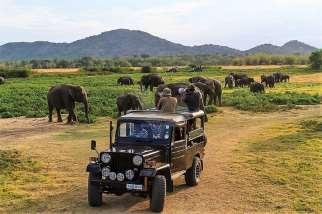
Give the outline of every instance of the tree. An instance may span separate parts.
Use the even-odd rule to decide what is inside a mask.
[[[317,70],[321,69],[322,65],[322,50],[319,50],[314,52],[310,55],[309,59],[311,64],[311,68]]]

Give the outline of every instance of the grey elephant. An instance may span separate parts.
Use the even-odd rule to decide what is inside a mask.
[[[5,83],[5,78],[1,76],[0,77],[0,85]]]
[[[203,95],[203,103],[206,104],[207,99],[208,95],[209,97],[208,105],[211,105],[213,101],[215,96],[216,96],[216,91],[214,86],[213,85],[209,85],[201,82],[196,82],[198,83],[193,83],[194,86],[198,88],[199,88]]]
[[[117,80],[117,84],[120,85],[133,85],[134,83],[133,79],[130,77],[121,77]]]
[[[149,74],[147,75],[143,75],[141,78],[140,83],[139,81],[141,91],[143,91],[143,86],[146,91],[150,86],[150,91],[153,91],[153,87],[158,87],[160,85],[165,83],[161,76],[158,74]]]
[[[139,97],[138,96],[133,94],[128,93],[123,95],[122,95],[117,98],[116,103],[118,111],[118,118],[119,116],[120,118],[122,111],[125,115],[128,110],[141,110],[143,107],[142,103]]]
[[[55,108],[57,112],[57,114],[58,122],[62,122],[62,119],[60,111],[61,109],[65,109],[69,112],[68,119],[68,123],[70,123],[74,121],[78,121],[76,115],[74,111],[75,107],[75,102],[79,102],[84,104],[85,112],[85,116],[87,120],[88,124],[90,121],[89,122],[88,111],[88,103],[87,94],[84,88],[80,86],[69,85],[61,84],[63,85],[58,85],[54,86],[49,89],[47,97],[49,114],[49,122],[52,122],[52,117],[53,109]]]
[[[265,88],[263,84],[262,83],[254,82],[252,84],[251,82],[250,88],[250,92],[255,93],[265,93]]]
[[[229,86],[227,87],[232,88],[234,87],[234,77],[231,75],[229,75],[225,77],[225,87]]]

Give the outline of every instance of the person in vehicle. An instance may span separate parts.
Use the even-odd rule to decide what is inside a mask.
[[[174,97],[172,97],[171,89],[167,88],[164,88],[161,95],[162,96],[157,105],[157,109],[163,111],[161,112],[170,113],[175,113],[176,111],[177,103],[177,99]]]
[[[201,94],[200,90],[196,90],[196,87],[192,84],[186,88],[184,93],[183,96],[183,101],[186,105],[189,111],[191,112],[195,112],[201,110],[203,110],[205,113],[205,120],[207,123],[208,119],[207,114],[206,114],[204,106],[202,94]]]

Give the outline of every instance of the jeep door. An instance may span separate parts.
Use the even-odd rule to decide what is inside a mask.
[[[182,124],[178,125],[177,124],[174,128],[173,140],[171,144],[171,170],[172,172],[176,172],[181,170],[185,170],[185,161],[186,143],[186,139],[185,134],[186,136],[186,130],[185,123]]]
[[[191,168],[193,159],[198,153],[201,159],[202,158],[204,154],[205,139],[204,132],[204,125],[203,118],[194,118],[192,119],[187,121],[187,145],[185,159],[185,165],[186,169]]]

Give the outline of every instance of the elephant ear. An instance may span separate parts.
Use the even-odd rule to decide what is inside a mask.
[[[70,98],[74,101],[75,101],[76,97],[76,95],[74,91],[73,89],[72,91],[71,87],[69,90],[68,88],[68,94]]]

